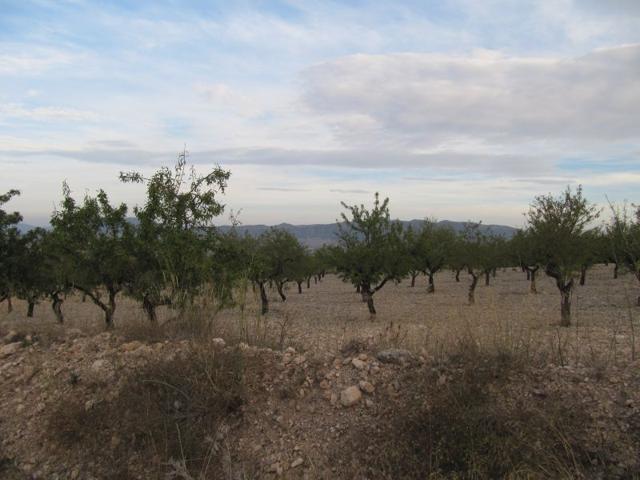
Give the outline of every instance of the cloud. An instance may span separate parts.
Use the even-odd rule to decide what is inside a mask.
[[[72,53],[50,48],[34,47],[30,45],[21,45],[5,43],[0,43],[0,74],[7,75],[36,75],[55,67],[69,65],[79,60],[82,56]]]
[[[372,193],[368,190],[360,189],[330,189],[329,191],[333,193],[350,194],[368,194]]]
[[[480,50],[465,56],[419,53],[347,56],[310,67],[303,74],[303,101],[309,112],[322,118],[345,146],[372,144],[413,147],[430,147],[454,138],[471,138],[494,144],[509,144],[536,139],[576,142],[636,140],[640,135],[640,44],[597,50],[580,57],[572,58],[507,56],[495,51]]]
[[[190,151],[190,160],[197,164],[220,164],[224,166],[245,165],[317,167],[376,170],[381,169],[414,168],[420,169],[425,168],[435,171],[460,173],[501,174],[539,174],[552,169],[552,162],[548,159],[506,154],[474,154],[451,151],[431,153],[414,153],[405,151],[348,149],[342,150],[310,150],[275,148],[250,149],[238,148]],[[141,165],[173,164],[176,156],[170,153],[131,148],[86,148],[75,150],[56,149],[26,150],[0,150],[0,155],[17,157],[52,156],[66,158],[89,163],[103,163]]]
[[[59,121],[80,122],[95,121],[100,118],[96,113],[86,110],[82,110],[73,108],[48,106],[40,107],[27,107],[21,104],[14,103],[4,105],[0,105],[0,121],[10,119],[24,119],[38,121],[49,121],[54,120]]]
[[[299,188],[277,187],[257,187],[257,190],[263,191],[284,192],[304,192],[309,191],[309,189]]]

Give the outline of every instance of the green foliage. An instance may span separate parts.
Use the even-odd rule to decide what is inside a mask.
[[[0,194],[0,302],[8,297],[13,293],[14,287],[13,285],[15,276],[15,260],[17,244],[17,240],[19,233],[16,226],[22,220],[22,216],[17,212],[7,212],[2,207],[14,197],[21,193],[17,190],[11,190],[4,194]]]
[[[146,183],[147,197],[145,205],[134,209],[138,224],[132,250],[136,263],[135,274],[129,283],[127,293],[143,302],[143,306],[151,321],[156,321],[155,307],[162,305],[170,305],[181,308],[192,302],[195,296],[202,293],[202,289],[211,279],[216,282],[213,291],[222,302],[230,301],[231,287],[226,283],[232,279],[227,268],[220,262],[230,254],[227,242],[216,234],[211,224],[212,220],[224,212],[224,205],[218,201],[217,196],[225,192],[230,173],[217,166],[205,175],[198,174],[194,168],[187,165],[188,154],[186,150],[179,154],[177,163],[173,170],[163,167],[147,179],[137,172],[120,172],[120,179],[127,183]]]
[[[588,251],[585,247],[590,238],[587,229],[588,225],[600,216],[596,206],[590,204],[587,199],[583,197],[581,185],[574,193],[569,186],[558,198],[551,195],[537,196],[533,201],[527,214],[527,219],[531,233],[540,250],[543,263],[548,274],[554,278],[560,278],[563,283],[567,283],[579,273],[581,266],[586,260],[588,256]]]
[[[575,278],[589,258],[589,250],[588,246],[592,234],[588,233],[588,225],[599,217],[600,212],[595,205],[590,204],[582,194],[582,189],[580,185],[574,193],[569,186],[560,196],[556,197],[550,194],[536,197],[531,205],[527,215],[527,219],[532,236],[541,253],[541,260],[547,274],[556,280],[556,284],[562,295],[561,308],[562,325],[570,325],[570,297]]]
[[[607,227],[607,238],[610,248],[609,252],[616,263],[622,265],[634,274],[640,283],[640,206],[635,206],[636,209],[633,215],[629,215],[626,205],[621,209],[616,209],[612,207],[613,217],[611,222]],[[638,296],[636,304],[640,307],[640,296]]]
[[[405,241],[407,246],[411,268],[423,273],[428,276],[429,282],[429,292],[433,292],[435,288],[433,281],[434,274],[441,270],[450,260],[453,252],[452,247],[455,241],[455,233],[449,228],[438,227],[436,220],[426,220],[421,227],[419,231],[414,233],[410,228],[405,231]]]
[[[339,225],[338,246],[333,249],[334,260],[338,274],[344,280],[360,288],[363,298],[367,302],[371,315],[376,313],[373,304],[373,294],[384,286],[390,280],[401,280],[408,270],[406,250],[402,237],[402,226],[400,222],[391,220],[388,205],[388,198],[381,202],[376,192],[373,209],[369,210],[363,205],[351,206],[342,203],[343,207],[349,211],[349,216],[342,214],[343,223]]]
[[[101,189],[95,197],[86,195],[82,203],[78,204],[65,183],[63,190],[63,200],[60,210],[55,211],[51,221],[56,249],[64,257],[64,261],[68,268],[70,284],[88,296],[98,306],[104,311],[107,329],[113,326],[113,316],[116,306],[116,297],[131,281],[136,270],[134,259],[131,254],[133,237],[132,227],[126,220],[127,207],[124,203],[116,207],[110,204],[107,194]],[[107,299],[103,298],[106,289]]]
[[[307,249],[290,233],[284,230],[276,228],[271,228],[256,239],[245,238],[245,241],[251,253],[248,257],[248,263],[249,278],[259,287],[263,314],[268,313],[268,298],[266,292],[266,284],[271,282],[275,285],[282,300],[286,301],[284,290],[285,283],[296,280],[301,275],[306,275],[305,264],[308,254]]]

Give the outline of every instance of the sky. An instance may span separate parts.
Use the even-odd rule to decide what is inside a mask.
[[[63,180],[78,198],[104,188],[114,202],[144,203],[144,186],[119,183],[118,172],[134,170],[149,174],[163,166],[172,166],[184,146],[202,174],[218,164],[232,172],[229,187],[222,200],[243,224],[330,223],[343,211],[340,203],[371,205],[375,191],[389,198],[392,216],[404,219],[433,218],[523,226],[526,208],[536,195],[561,192],[566,186],[582,184],[588,199],[599,204],[640,200],[640,0],[579,0],[287,1],[172,1],[0,0],[0,192],[16,187],[22,193],[6,207],[21,212],[28,224],[45,225],[61,199]]]

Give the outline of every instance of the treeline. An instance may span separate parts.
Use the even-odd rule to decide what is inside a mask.
[[[225,212],[219,197],[224,193],[231,173],[218,167],[201,176],[188,166],[186,152],[181,153],[174,169],[162,168],[148,179],[137,172],[120,173],[122,182],[145,184],[147,193],[145,205],[134,208],[135,224],[128,220],[129,209],[125,204],[112,205],[104,190],[76,201],[65,183],[62,201],[51,217],[51,230],[35,229],[23,234],[16,228],[21,219],[19,212],[9,213],[1,208],[19,192],[13,189],[0,197],[0,302],[16,297],[27,301],[29,317],[37,303],[48,300],[59,322],[64,322],[63,303],[66,296],[77,291],[103,310],[106,328],[112,328],[118,299],[122,294],[138,300],[151,322],[157,322],[157,307],[167,306],[180,312],[203,297],[214,298],[219,308],[240,304],[249,287],[260,296],[262,314],[269,312],[268,288],[275,288],[283,302],[286,298],[285,285],[294,281],[299,293],[322,279],[327,271],[334,271],[359,292],[371,315],[375,315],[374,295],[388,283],[410,278],[412,288],[421,273],[427,277],[427,294],[436,291],[435,274],[445,268],[454,271],[457,282],[462,272],[469,276],[468,303],[474,303],[478,281],[489,284],[500,268],[520,267],[529,280],[531,293],[536,294],[536,280],[540,271],[553,278],[560,294],[561,325],[570,325],[572,292],[577,282],[584,284],[589,267],[597,263],[613,263],[615,276],[621,268],[632,272],[640,282],[640,207],[612,209],[612,220],[602,226],[594,226],[602,211],[585,199],[581,187],[566,190],[558,196],[546,195],[534,198],[526,214],[527,226],[510,239],[480,231],[479,224],[469,223],[461,234],[426,220],[420,228],[404,228],[390,217],[388,198],[381,201],[377,194],[372,208],[342,204],[345,210],[338,228],[338,244],[311,251],[289,233],[274,227],[256,238],[239,234],[236,228],[223,233],[212,227],[212,220]]]

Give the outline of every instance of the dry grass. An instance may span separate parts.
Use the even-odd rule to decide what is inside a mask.
[[[83,457],[104,466],[112,478],[135,478],[142,471],[155,478],[168,473],[170,478],[209,478],[210,472],[221,472],[225,465],[224,444],[228,423],[238,412],[244,401],[244,359],[238,351],[214,354],[211,348],[201,345],[192,349],[188,354],[147,366],[128,379],[112,401],[104,401],[89,405],[71,394],[48,413],[47,430],[53,441],[63,449],[76,449],[82,451]],[[136,459],[133,467],[127,460]]]
[[[613,280],[611,267],[600,265],[589,271],[587,285],[576,289],[573,299],[573,327],[558,328],[559,296],[553,283],[542,275],[538,282],[539,295],[528,294],[528,282],[521,272],[510,269],[500,272],[489,287],[478,286],[476,306],[466,306],[467,278],[463,275],[458,284],[450,271],[436,275],[436,294],[427,295],[424,278],[419,278],[416,288],[410,288],[407,281],[398,285],[389,284],[374,297],[379,313],[375,321],[370,321],[366,309],[353,289],[331,275],[299,296],[290,285],[287,303],[281,303],[271,291],[271,313],[264,317],[259,315],[258,300],[250,288],[238,295],[240,307],[219,311],[214,303],[206,300],[194,306],[183,316],[168,308],[159,308],[160,327],[149,325],[139,305],[126,297],[120,297],[115,322],[119,332],[131,339],[194,338],[219,335],[232,344],[237,342],[280,348],[291,345],[310,351],[336,351],[350,339],[406,348],[435,359],[441,358],[463,338],[470,336],[483,347],[526,352],[532,361],[559,364],[591,364],[599,367],[633,361],[639,356],[640,309],[633,306],[637,281],[629,274]],[[47,304],[38,305],[35,319],[26,319],[26,305],[16,299],[12,315],[0,308],[0,330],[16,328],[22,331],[41,331],[46,324],[53,333],[59,330]],[[100,310],[89,302],[83,303],[74,295],[64,305],[68,326],[91,332],[101,331],[103,326]]]
[[[576,407],[581,403],[581,392],[571,389],[561,396],[533,396],[529,393],[534,382],[528,375],[529,366],[520,358],[483,352],[474,344],[461,344],[460,349],[442,368],[412,371],[406,374],[402,384],[410,385],[398,403],[381,413],[376,420],[365,425],[350,438],[357,460],[345,477],[365,477],[371,479],[444,479],[526,478],[535,479],[562,478],[636,478],[638,463],[620,467],[619,458],[637,447],[637,431],[625,431],[613,442],[606,441],[596,432],[599,427],[587,411]]]
[[[542,377],[564,365],[589,369],[603,383],[611,372],[630,371],[638,364],[639,309],[633,305],[637,281],[627,275],[613,281],[610,267],[599,266],[589,272],[587,286],[577,287],[573,300],[573,327],[559,328],[559,296],[553,282],[540,277],[537,295],[529,294],[525,275],[510,269],[500,273],[490,286],[478,285],[475,306],[466,305],[467,278],[458,283],[449,271],[436,276],[436,294],[427,294],[424,279],[419,279],[418,286],[388,285],[374,297],[379,314],[373,322],[352,287],[331,276],[300,294],[291,289],[285,304],[271,291],[271,313],[259,316],[259,303],[249,287],[236,308],[219,311],[215,303],[205,299],[181,314],[166,308],[159,309],[159,326],[150,325],[138,304],[122,296],[116,314],[116,333],[128,339],[151,341],[175,338],[192,339],[197,346],[189,356],[153,365],[131,377],[114,401],[87,406],[71,396],[48,414],[48,430],[61,448],[82,449],[101,462],[121,467],[114,478],[127,478],[131,468],[122,458],[134,460],[152,474],[172,472],[173,478],[194,479],[216,467],[223,471],[227,461],[218,436],[244,398],[246,368],[240,356],[212,356],[205,340],[221,336],[231,345],[243,343],[279,349],[292,345],[310,357],[328,352],[348,355],[390,347],[406,348],[423,357],[429,369],[412,370],[398,404],[389,400],[390,409],[338,448],[356,456],[356,470],[341,477],[365,475],[369,478],[581,478],[595,471],[606,478],[611,472],[632,478],[632,473],[609,470],[619,444],[631,448],[640,444],[638,429],[630,429],[609,446],[597,440],[592,423],[581,408],[581,390],[559,383],[563,395],[532,399],[530,372],[538,371]],[[14,329],[25,334],[34,332],[42,343],[52,342],[72,326],[91,333],[104,329],[100,309],[74,295],[64,305],[67,325],[59,327],[47,305],[38,306],[35,319],[26,319],[26,305],[16,300],[11,316],[0,310],[0,334]],[[299,383],[295,378],[277,393],[281,402],[289,402]],[[597,402],[606,406],[610,396],[606,391]],[[358,438],[367,439],[367,446],[358,444]]]

